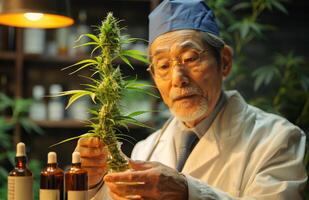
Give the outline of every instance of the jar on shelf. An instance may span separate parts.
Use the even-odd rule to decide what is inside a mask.
[[[62,56],[66,56],[68,53],[68,44],[69,32],[69,28],[61,28],[56,30],[56,39],[57,49],[58,55]]]
[[[44,52],[45,48],[45,30],[43,29],[34,29],[26,28],[28,29],[24,29],[23,35],[24,35],[23,45],[24,49],[24,53],[42,54]]]
[[[45,90],[43,86],[41,85],[35,85],[32,90],[33,103],[32,104],[30,107],[30,109],[29,114],[31,119],[36,120],[45,120],[47,112],[46,111],[46,106],[44,100]]]
[[[48,106],[48,119],[50,120],[54,120],[58,121],[63,119],[64,117],[64,110],[65,112],[64,104],[61,98],[62,97],[57,97],[58,94],[62,92],[62,86],[59,84],[52,84],[49,89],[49,91],[51,98],[49,99]]]

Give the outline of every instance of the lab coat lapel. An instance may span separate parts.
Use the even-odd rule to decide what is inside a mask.
[[[238,92],[234,91],[226,92],[228,98],[228,102],[226,104],[218,114],[212,124],[208,130],[200,140],[191,153],[186,162],[182,171],[189,174],[203,166],[205,166],[213,161],[220,153],[220,149],[227,145],[232,145],[234,141],[242,131],[243,127],[243,117],[242,113],[246,111],[247,105]]]
[[[174,120],[171,121],[169,126],[167,126],[165,130],[162,130],[163,135],[161,135],[158,139],[159,141],[154,145],[150,148],[154,150],[153,151],[150,156],[149,160],[152,161],[157,161],[162,163],[172,168],[176,168],[176,150],[174,141],[173,137],[175,124],[178,121],[174,119]]]
[[[157,156],[154,160],[158,161],[172,168],[175,168],[176,166],[176,154],[174,140],[171,138],[162,138],[162,139],[156,149],[156,151],[155,155],[157,155]]]
[[[202,137],[193,150],[189,156],[186,162],[182,171],[182,172],[190,174],[190,173],[212,161],[213,159],[219,155],[220,151],[219,152],[219,147],[214,135],[213,130],[213,125],[211,125],[211,126],[204,136]],[[213,124],[216,123],[216,119],[213,123]],[[207,151],[207,155],[205,154]]]

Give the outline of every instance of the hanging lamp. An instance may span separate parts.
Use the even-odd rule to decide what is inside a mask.
[[[69,4],[68,0],[0,0],[0,24],[17,27],[30,28],[59,28],[68,26],[73,25],[74,21],[69,15]]]

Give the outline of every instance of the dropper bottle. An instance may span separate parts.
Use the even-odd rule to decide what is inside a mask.
[[[87,171],[81,168],[81,162],[80,153],[78,152],[73,152],[72,157],[72,163],[71,167],[65,174],[65,192],[66,200],[88,200],[88,175]]]
[[[57,158],[57,154],[54,152],[49,152],[48,155],[48,159],[46,168],[45,168],[41,171],[40,180],[40,200],[63,200],[63,189],[64,173],[62,169],[58,167]]]
[[[15,168],[9,173],[8,180],[8,200],[33,200],[33,179],[32,172],[27,168],[26,163],[27,165],[27,160],[25,148],[25,144],[20,142],[21,143],[18,143],[16,147]]]

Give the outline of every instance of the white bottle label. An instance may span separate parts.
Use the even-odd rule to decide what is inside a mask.
[[[57,189],[40,189],[40,200],[60,200],[60,191]]]
[[[33,200],[33,177],[31,176],[25,176],[21,177],[15,176],[8,176],[8,200]]]
[[[69,189],[68,194],[68,198],[66,199],[71,200],[88,200],[88,191],[70,191]]]

